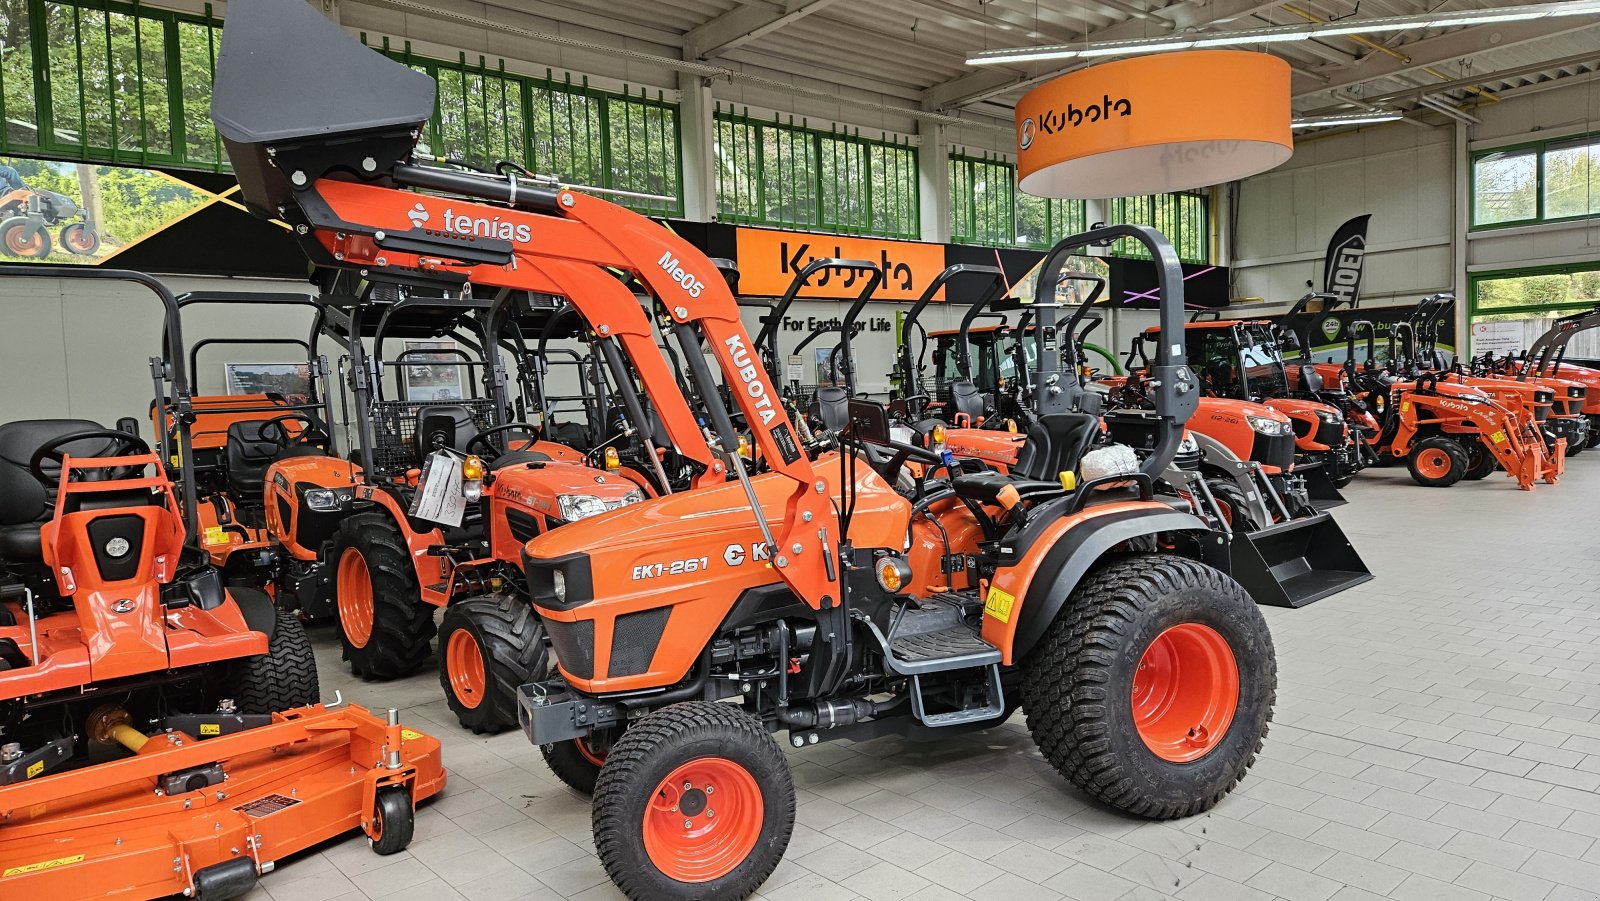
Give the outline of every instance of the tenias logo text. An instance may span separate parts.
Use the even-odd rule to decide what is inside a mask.
[[[520,243],[525,243],[531,241],[531,229],[528,224],[504,221],[498,216],[492,218],[482,217],[456,216],[451,209],[446,209],[443,214],[444,231],[450,233],[500,239]]]

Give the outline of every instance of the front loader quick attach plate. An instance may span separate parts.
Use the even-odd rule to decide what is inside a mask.
[[[627,721],[627,712],[623,707],[576,695],[559,678],[544,682],[525,684],[518,688],[518,712],[520,725],[531,743],[539,746],[588,736],[594,729],[615,725]]]
[[[118,898],[147,899],[179,894],[209,899],[230,898],[249,890],[278,860],[359,827],[376,840],[386,826],[374,814],[380,797],[404,792],[412,805],[441,791],[446,779],[438,740],[351,705],[332,709],[317,705],[274,715],[271,723],[200,741],[170,731],[134,756],[0,787],[0,899],[69,898],[115,894]]]

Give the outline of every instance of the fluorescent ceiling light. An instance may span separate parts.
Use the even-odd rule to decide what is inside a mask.
[[[1458,10],[1359,20],[1343,19],[1331,22],[1264,27],[1230,32],[1173,34],[1142,39],[982,51],[969,57],[966,64],[974,66],[1056,60],[1081,59],[1153,53],[1184,49],[1251,45],[1298,41],[1322,37],[1462,26],[1473,26],[1547,18],[1600,14],[1600,0],[1567,0],[1560,2],[1471,10]]]
[[[1291,128],[1296,129],[1315,128],[1362,124],[1372,124],[1396,121],[1404,117],[1402,113],[1396,111],[1307,117],[1294,119],[1291,123]]]

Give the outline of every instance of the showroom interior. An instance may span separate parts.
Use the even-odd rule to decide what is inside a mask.
[[[921,901],[1578,901],[1600,898],[1600,536],[1591,523],[1600,471],[1600,10],[1597,0],[610,0],[0,0],[0,744],[0,900],[187,898],[263,901],[714,899]]]

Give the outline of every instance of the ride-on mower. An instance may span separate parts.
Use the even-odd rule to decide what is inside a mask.
[[[1264,736],[1275,690],[1275,660],[1263,617],[1240,586],[1204,561],[1220,540],[1202,520],[1154,498],[1153,479],[1171,460],[1199,389],[1181,351],[1182,276],[1173,249],[1151,228],[1116,225],[1073,238],[1056,250],[1120,236],[1141,241],[1157,260],[1167,335],[1151,371],[1155,449],[1143,457],[1124,447],[1083,454],[1100,422],[1041,389],[1027,445],[1011,473],[956,470],[942,454],[886,438],[883,408],[857,400],[848,429],[802,447],[741,321],[736,300],[702,252],[638,214],[556,184],[428,169],[410,159],[435,95],[430,80],[363,47],[298,0],[259,0],[230,9],[213,111],[250,209],[298,225],[314,262],[400,277],[557,292],[569,298],[607,347],[629,349],[639,377],[668,430],[691,406],[657,350],[639,304],[607,269],[627,271],[651,295],[710,427],[672,435],[679,450],[708,467],[693,487],[576,522],[535,537],[524,549],[529,591],[550,635],[562,675],[520,690],[523,726],[538,745],[581,742],[598,767],[593,811],[600,862],[632,898],[745,898],[781,858],[794,820],[794,789],[771,731],[787,730],[792,744],[894,733],[926,738],[1000,724],[1020,703],[1042,751],[1063,775],[1106,804],[1142,816],[1171,819],[1210,809],[1242,779]],[[716,401],[727,387],[753,439],[749,474],[729,411]],[[927,467],[906,493],[894,488],[898,469],[909,459]],[[1053,335],[1053,306],[1044,304],[1038,326]],[[1058,362],[1043,354],[1041,386]],[[347,91],[311,90],[333,81]]]
[[[178,427],[152,450],[138,435],[73,418],[0,424],[0,899],[230,897],[247,892],[278,860],[354,828],[363,829],[381,855],[403,850],[412,835],[413,805],[443,789],[438,741],[354,706],[321,707],[312,650],[299,622],[258,590],[227,586],[196,542],[195,479],[187,375],[181,355],[151,361],[160,422],[169,414]],[[166,305],[168,348],[182,348],[176,301],[158,280],[130,271],[26,267],[11,270],[18,276],[120,280],[146,286]],[[166,464],[175,460],[178,490]]]
[[[91,256],[100,248],[101,240],[93,223],[85,217],[85,212],[70,198],[59,193],[23,187],[8,191],[0,196],[0,251],[9,256],[36,260],[49,256],[54,249],[48,228],[60,226],[58,237],[61,248],[72,255]]]

